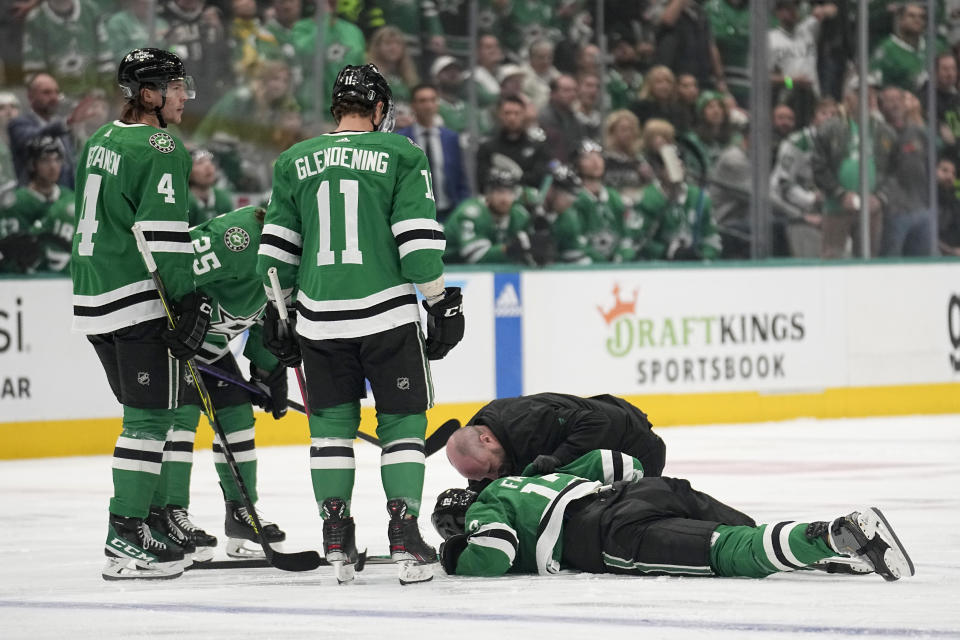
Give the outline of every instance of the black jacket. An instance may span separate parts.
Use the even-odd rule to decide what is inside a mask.
[[[517,475],[540,454],[549,454],[558,458],[562,467],[593,449],[607,449],[624,452],[642,461],[645,477],[660,476],[664,465],[665,444],[653,431],[645,413],[622,399],[607,395],[584,398],[567,394],[543,393],[526,396],[496,400],[483,407],[466,425],[480,424],[489,427],[504,449],[508,474]]]

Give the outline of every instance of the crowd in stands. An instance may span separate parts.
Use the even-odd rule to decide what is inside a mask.
[[[176,132],[193,152],[190,213],[194,224],[268,195],[273,159],[293,143],[331,129],[326,90],[342,65],[374,62],[389,80],[397,104],[398,131],[423,147],[433,172],[439,220],[446,226],[448,263],[510,262],[527,265],[750,258],[751,235],[750,90],[750,3],[746,0],[604,0],[607,54],[596,45],[596,0],[479,0],[480,37],[471,41],[464,0],[323,0],[328,20],[320,35],[313,0],[0,0],[0,272],[60,271],[68,266],[73,233],[75,156],[88,136],[117,115],[116,64],[129,50],[152,43],[181,55],[198,88]],[[957,0],[938,0],[937,43],[926,42],[926,3],[870,0],[869,78],[854,75],[856,3],[851,0],[769,0],[768,52],[772,102],[770,198],[773,210],[773,256],[835,259],[858,254],[860,238],[859,139],[869,135],[869,244],[875,256],[960,255],[960,94],[958,88],[960,13]],[[859,91],[869,91],[870,117],[865,126],[856,119]],[[937,123],[927,126],[927,83],[935,82]],[[927,47],[937,50],[935,78],[926,73]],[[928,201],[931,171],[937,176],[937,202]],[[927,149],[935,144],[938,166],[928,167]]]

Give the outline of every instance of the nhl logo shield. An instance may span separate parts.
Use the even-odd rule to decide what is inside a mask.
[[[137,375],[137,381],[140,385],[145,386],[149,386],[150,382],[150,372],[140,371]]]
[[[409,378],[405,377],[401,377],[397,379],[397,388],[400,390],[409,390],[410,384]]]
[[[162,153],[166,154],[172,152],[176,147],[173,137],[164,132],[158,132],[151,136],[149,139],[149,144]]]
[[[223,237],[224,243],[228,249],[234,252],[241,252],[249,246],[250,242],[250,235],[242,228],[234,225],[226,230]]]

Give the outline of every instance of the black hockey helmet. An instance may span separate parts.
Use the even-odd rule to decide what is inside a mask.
[[[117,81],[125,98],[131,101],[137,97],[141,88],[157,89],[164,93],[169,82],[183,79],[188,98],[194,99],[195,95],[192,77],[186,75],[182,60],[175,53],[155,48],[140,48],[130,52],[121,60],[117,74]]]
[[[439,495],[431,517],[432,524],[445,541],[456,535],[465,533],[465,516],[468,509],[476,500],[479,494],[468,489],[451,488],[446,490]]]
[[[26,151],[27,169],[28,173],[32,178],[36,169],[36,162],[46,155],[54,154],[63,159],[65,156],[63,145],[59,139],[48,135],[40,135],[29,140],[26,146]]]
[[[487,191],[498,188],[511,189],[515,188],[519,183],[519,176],[514,172],[507,169],[496,166],[492,166],[488,172],[484,184],[484,189]]]
[[[374,125],[375,130],[387,132],[392,131],[395,123],[395,107],[391,90],[384,76],[374,64],[366,64],[359,66],[347,65],[339,72],[333,86],[331,94],[331,115],[337,103],[346,102],[356,103],[373,110],[378,101],[384,103],[383,117],[379,126]]]

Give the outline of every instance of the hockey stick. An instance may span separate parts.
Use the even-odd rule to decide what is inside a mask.
[[[261,398],[267,398],[268,394],[265,390],[240,378],[235,377],[228,372],[210,365],[198,363],[199,371],[222,381],[239,387]],[[432,433],[425,441],[425,455],[429,456],[437,452],[445,446],[446,442],[452,434],[460,428],[460,421],[454,418],[445,422]],[[359,430],[357,436],[369,443],[380,446],[379,439]],[[304,406],[292,400],[288,400],[289,406],[300,413],[307,414]]]
[[[204,570],[235,569],[262,568],[267,568],[271,566],[265,559],[257,558],[249,559],[225,560],[214,560],[206,562],[194,562],[187,570],[199,569]],[[390,555],[377,555],[375,556],[366,556],[365,561],[363,566],[370,565],[380,565],[395,564]],[[331,566],[325,559],[321,559],[321,566]],[[356,568],[357,571],[363,571],[358,561]]]
[[[253,526],[266,557],[272,566],[287,571],[309,571],[319,567],[321,559],[316,551],[306,551],[294,553],[285,553],[274,550],[263,535],[261,523],[239,470],[238,465],[229,445],[224,429],[218,418],[209,393],[196,366],[193,357],[186,362],[187,370],[192,377],[202,404],[218,438],[229,469],[241,496],[243,504],[250,516]],[[175,329],[176,323],[166,291],[140,224],[135,224],[132,228],[142,258],[156,288],[170,327]]]
[[[282,330],[284,334],[289,334],[291,330],[288,313],[285,302],[283,299],[278,273],[276,267],[269,267],[268,274],[274,298],[274,303],[277,309],[280,320]],[[303,371],[301,364],[298,364],[294,369],[306,413],[309,419],[310,410]]]

